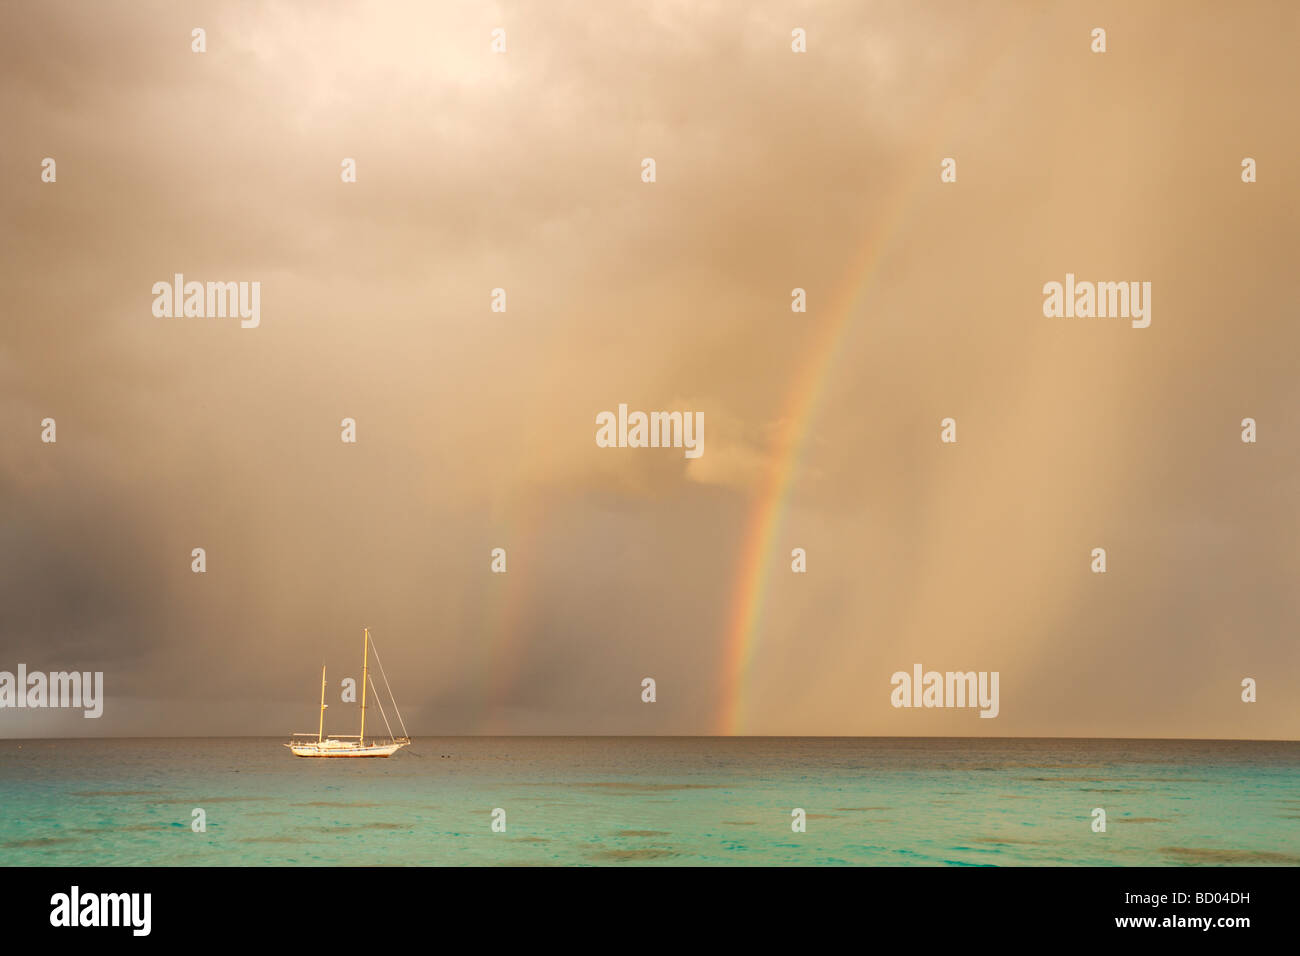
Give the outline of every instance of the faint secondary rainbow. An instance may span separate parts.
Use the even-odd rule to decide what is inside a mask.
[[[536,554],[536,544],[545,511],[535,506],[506,514],[500,538],[507,553],[507,560],[515,563],[514,570],[502,575],[491,575],[500,585],[496,600],[487,602],[492,611],[484,622],[487,644],[480,661],[484,691],[481,701],[476,733],[505,734],[513,732],[506,710],[512,702],[522,664],[526,657],[525,642],[530,633],[528,622],[532,602],[535,596],[536,573],[519,567]]]

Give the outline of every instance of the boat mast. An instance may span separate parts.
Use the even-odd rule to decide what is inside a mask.
[[[368,674],[367,670],[368,662],[368,645],[369,639],[368,632],[368,628],[364,628],[364,634],[365,636],[363,658],[363,689],[361,707],[361,726],[359,739],[362,746],[364,746],[364,732],[366,701],[366,688],[368,681]]]
[[[325,699],[325,693],[326,681],[325,677],[326,669],[323,664],[322,671],[321,700],[320,715],[320,721],[318,731],[318,743],[323,740],[323,713],[326,708]]]

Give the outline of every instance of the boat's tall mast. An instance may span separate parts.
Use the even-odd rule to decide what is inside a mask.
[[[364,635],[363,668],[361,714],[361,727],[359,740],[364,747],[364,732],[366,701],[366,689],[368,681],[368,628],[364,628]]]
[[[320,715],[320,720],[318,732],[318,742],[323,741],[323,714],[326,707],[325,700],[325,696],[326,678],[325,680],[326,669],[323,664],[322,671],[321,700]]]

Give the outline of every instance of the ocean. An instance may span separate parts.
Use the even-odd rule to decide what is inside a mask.
[[[312,760],[292,757],[279,738],[0,740],[0,863],[7,865],[180,865],[184,866],[473,865],[1300,865],[1300,742],[946,738],[808,738],[430,737],[389,759]],[[1094,808],[1106,811],[1106,832],[1093,832]],[[794,809],[804,810],[806,832],[792,831]],[[194,809],[202,809],[207,830],[193,831]],[[496,809],[504,810],[505,832],[493,832]]]

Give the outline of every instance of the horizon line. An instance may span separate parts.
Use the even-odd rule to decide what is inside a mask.
[[[411,735],[410,739],[467,739],[474,738],[497,739],[582,739],[605,738],[613,739],[718,740],[1025,740],[1072,741],[1194,742],[1299,743],[1295,738],[1167,737],[1044,736],[1030,735],[853,735],[819,734],[786,735],[714,734],[617,734],[601,733],[579,734],[497,734],[467,733],[442,735],[436,734]],[[237,739],[260,740],[278,740],[286,736],[282,734],[196,734],[192,735],[109,735],[87,736],[9,737],[0,736],[0,743],[52,741],[142,740],[224,740]]]

